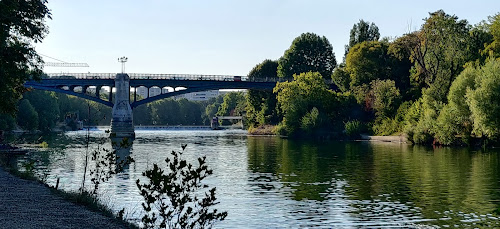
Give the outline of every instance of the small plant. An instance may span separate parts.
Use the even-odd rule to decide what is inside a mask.
[[[363,127],[360,121],[356,120],[352,121],[349,121],[345,123],[345,134],[350,138],[359,138],[363,130]]]
[[[48,148],[49,146],[47,142],[43,141],[43,142],[39,144],[39,147],[42,148]]]
[[[91,160],[95,163],[95,167],[90,171],[91,181],[93,185],[92,195],[96,195],[100,184],[107,181],[114,175],[119,173],[123,171],[126,166],[135,161],[129,156],[123,160],[119,160],[120,158],[116,154],[116,149],[112,150],[104,148],[100,144],[91,154]],[[130,146],[126,137],[120,143],[120,147],[126,148]]]
[[[212,188],[207,191],[202,199],[195,194],[201,191],[206,191],[209,187],[201,182],[213,172],[209,169],[205,161],[206,157],[198,158],[198,166],[193,166],[181,157],[187,145],[182,145],[183,151],[178,152],[172,151],[172,159],[166,157],[167,169],[165,170],[154,164],[152,169],[147,170],[141,174],[147,178],[147,183],[141,184],[139,178],[136,183],[141,195],[145,201],[142,206],[146,213],[141,220],[146,228],[154,228],[159,226],[161,228],[211,228],[215,222],[224,220],[227,216],[227,212],[219,212],[215,209],[210,209],[217,204],[215,194],[216,188]]]

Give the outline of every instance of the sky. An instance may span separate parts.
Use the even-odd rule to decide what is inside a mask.
[[[429,13],[442,9],[447,13],[466,20],[473,25],[500,11],[500,0],[467,1],[459,0],[428,0],[414,1],[392,0],[354,0],[346,1],[324,0],[215,0],[205,1],[178,0],[174,1],[164,0],[89,0],[83,1],[49,0],[48,6],[52,14],[52,20],[48,20],[49,33],[42,42],[35,45],[37,52],[66,62],[89,63],[89,68],[67,68],[45,67],[47,73],[75,73],[80,72],[103,73],[116,73],[121,71],[121,65],[117,59],[123,56],[129,57],[124,70],[128,73],[188,74],[225,75],[246,75],[256,65],[266,59],[278,60],[290,46],[293,40],[302,33],[311,32],[327,38],[332,45],[338,63],[343,60],[344,46],[348,43],[350,28],[361,19],[375,23],[379,28],[381,37],[398,37],[410,31],[418,30]],[[44,57],[45,62],[53,62],[54,60]]]

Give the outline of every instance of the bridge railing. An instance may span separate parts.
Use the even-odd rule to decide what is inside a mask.
[[[274,77],[256,78],[251,78],[247,76],[219,75],[207,75],[185,74],[155,74],[133,73],[128,73],[130,79],[156,79],[179,80],[208,81],[232,81],[239,82],[237,81],[258,82],[277,82],[292,81],[293,78]],[[45,75],[41,78],[58,79],[115,79],[117,73],[50,73]],[[324,83],[332,84],[332,79],[326,79]]]
[[[116,73],[50,73],[42,75],[42,79],[47,79],[45,78],[52,79],[115,79],[116,75]]]

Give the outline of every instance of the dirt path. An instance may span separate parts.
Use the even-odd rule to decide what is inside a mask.
[[[24,180],[18,178],[8,173],[0,167],[0,228],[126,228],[118,221],[89,210],[82,206],[77,205],[67,201],[55,195],[46,187],[36,182]]]

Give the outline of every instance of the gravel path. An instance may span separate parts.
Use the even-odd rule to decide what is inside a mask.
[[[46,187],[36,182],[24,180],[18,178],[8,173],[0,167],[0,228],[127,228],[118,221],[89,210],[82,206],[77,205],[67,201],[62,198],[55,195]]]

